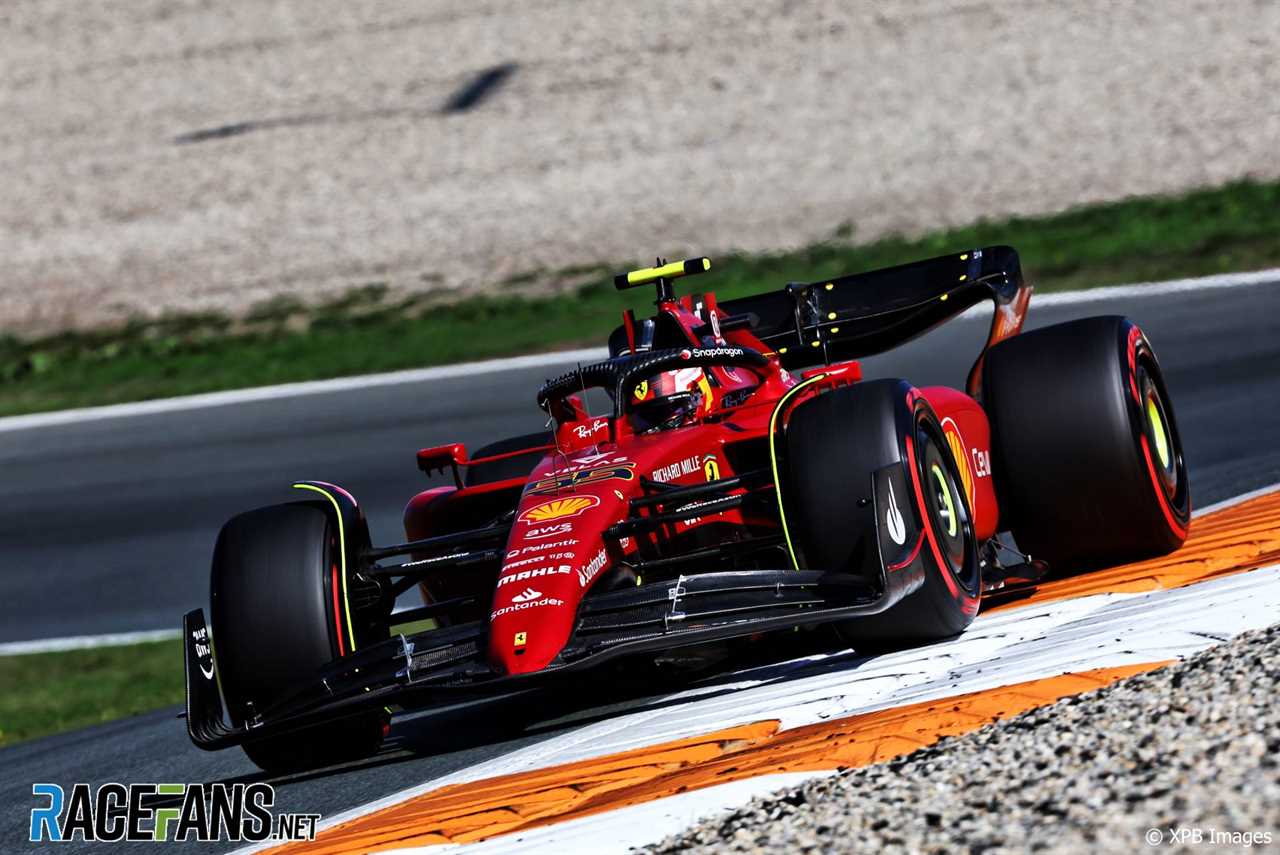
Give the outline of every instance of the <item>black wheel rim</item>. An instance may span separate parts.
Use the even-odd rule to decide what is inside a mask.
[[[1188,475],[1175,413],[1155,357],[1144,341],[1140,341],[1136,349],[1134,378],[1139,394],[1137,421],[1141,435],[1145,440],[1150,458],[1150,465],[1163,500],[1178,520],[1184,524],[1189,520],[1190,498]]]
[[[918,477],[921,485],[925,508],[936,536],[943,561],[947,566],[939,569],[950,574],[971,594],[976,594],[979,582],[970,512],[954,459],[936,427],[927,419],[920,419],[917,429],[917,446],[920,451],[917,459]]]

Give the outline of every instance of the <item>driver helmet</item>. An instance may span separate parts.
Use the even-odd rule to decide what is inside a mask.
[[[631,410],[635,429],[640,432],[681,426],[686,423],[702,408],[711,408],[711,387],[706,373],[701,367],[689,367],[658,373],[638,383],[632,390]]]

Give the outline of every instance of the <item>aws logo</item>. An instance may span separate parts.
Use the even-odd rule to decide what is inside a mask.
[[[584,495],[552,500],[532,507],[520,514],[519,521],[526,523],[543,523],[555,520],[576,517],[588,509],[600,505],[600,500],[594,496]]]
[[[595,467],[574,472],[562,473],[540,480],[531,485],[528,492],[538,494],[551,494],[561,490],[593,484],[615,479],[628,481],[634,479],[634,469],[636,464],[632,462],[625,462]]]

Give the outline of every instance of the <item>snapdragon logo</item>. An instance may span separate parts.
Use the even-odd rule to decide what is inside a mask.
[[[204,784],[163,783],[133,784],[108,783],[93,787],[86,783],[72,784],[69,795],[59,784],[33,783],[32,794],[39,801],[48,801],[31,810],[29,839],[33,842],[52,841],[103,841],[245,842],[313,840],[320,814],[300,813],[272,814],[274,788],[266,783]]]

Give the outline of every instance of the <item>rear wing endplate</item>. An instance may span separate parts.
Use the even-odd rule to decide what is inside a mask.
[[[781,291],[724,301],[718,307],[728,317],[748,317],[750,332],[776,354],[785,368],[798,369],[878,354],[910,341],[986,299],[993,300],[996,310],[985,349],[1021,330],[1031,290],[1024,281],[1017,252],[1009,246],[990,246],[897,266],[808,283],[790,283]],[[969,394],[980,395],[981,354],[969,375]]]

